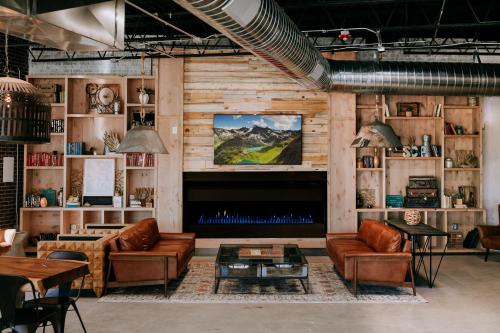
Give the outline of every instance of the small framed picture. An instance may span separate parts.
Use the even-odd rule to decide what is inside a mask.
[[[454,231],[458,231],[459,229],[459,225],[460,227],[459,223],[452,223],[451,225],[451,229]]]
[[[397,103],[397,116],[400,117],[408,117],[406,116],[414,117],[418,117],[419,115],[419,103]]]

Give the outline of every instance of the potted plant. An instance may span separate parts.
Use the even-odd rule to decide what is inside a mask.
[[[148,104],[150,95],[153,95],[154,93],[153,89],[144,87],[140,87],[136,89],[139,94],[139,100],[140,104]]]

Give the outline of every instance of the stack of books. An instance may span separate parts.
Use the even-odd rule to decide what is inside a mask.
[[[69,142],[71,143],[67,143],[67,155],[83,155],[83,154],[85,150],[85,143],[83,142]]]
[[[134,167],[154,167],[154,156],[153,154],[141,153],[130,153],[132,154],[127,154],[127,166]]]

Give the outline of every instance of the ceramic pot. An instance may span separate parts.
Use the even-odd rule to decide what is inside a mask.
[[[149,100],[149,94],[143,93],[139,93],[139,100],[140,104],[148,104]]]

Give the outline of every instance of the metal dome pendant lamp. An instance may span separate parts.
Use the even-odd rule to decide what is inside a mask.
[[[5,37],[5,66],[4,71],[5,77],[0,77],[0,142],[19,144],[32,143],[36,144],[41,143],[50,143],[50,137],[51,106],[46,99],[35,86],[26,81],[10,77],[9,72],[8,43],[8,35],[6,32]]]
[[[169,154],[163,143],[159,135],[152,126],[145,126],[145,111],[141,99],[140,117],[141,121],[141,125],[133,128],[127,132],[123,140],[117,150],[118,153],[148,153]],[[145,55],[143,51],[141,55],[141,89],[144,89],[144,77],[145,73],[144,68]]]

